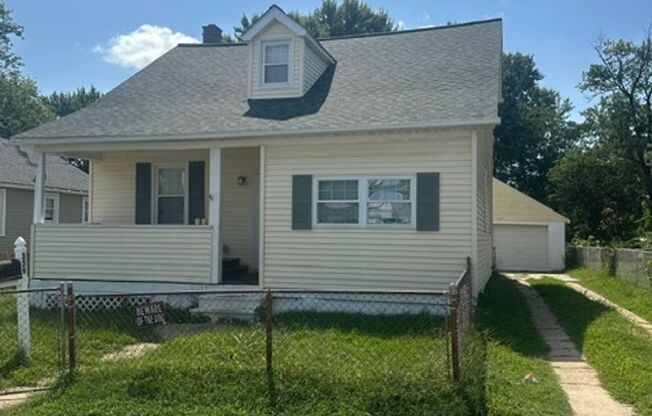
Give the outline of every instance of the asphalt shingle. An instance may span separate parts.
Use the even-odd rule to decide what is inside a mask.
[[[320,42],[337,60],[336,65],[328,69],[304,97],[295,99],[247,100],[248,50],[246,45],[220,46],[180,45],[164,55],[85,109],[16,136],[22,138],[118,138],[146,136],[213,135],[221,137],[318,130],[372,128],[425,124],[478,122],[497,119],[497,105],[500,98],[500,76],[502,45],[502,24],[500,20],[489,21],[380,35],[325,39]]]
[[[34,185],[34,181],[36,169],[36,156],[31,149],[8,144],[7,139],[0,138],[0,187],[9,186],[26,186],[30,187]],[[53,190],[65,190],[79,192],[86,192],[88,189],[88,175],[79,169],[71,165],[60,157],[52,155],[46,155],[46,179],[45,184],[46,188]]]

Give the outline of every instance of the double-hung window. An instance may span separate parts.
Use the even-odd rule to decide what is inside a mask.
[[[360,178],[324,179],[319,178],[315,179],[314,225],[338,225],[347,224],[365,227],[384,226],[411,226],[415,224],[415,179],[411,177],[364,177]]]
[[[59,215],[59,196],[56,194],[45,194],[44,201],[44,218],[45,222],[50,223],[58,223]]]
[[[316,216],[318,224],[358,224],[360,216],[359,211],[360,204],[359,197],[359,180],[352,179],[352,180],[318,180]]]
[[[396,224],[409,225],[412,221],[412,206],[413,208],[411,179],[367,179],[367,224]]]
[[[263,64],[263,84],[270,86],[288,84],[290,77],[290,51],[291,41],[274,41],[272,42],[263,42],[262,46],[263,52],[262,62]]]
[[[186,216],[186,169],[183,167],[169,166],[171,167],[157,167],[156,172],[156,219],[158,224],[184,224]]]

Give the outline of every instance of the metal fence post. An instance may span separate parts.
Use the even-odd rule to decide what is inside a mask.
[[[70,281],[67,285],[67,301],[68,335],[68,344],[69,366],[70,372],[74,372],[77,366],[76,345],[76,305],[73,285]]]
[[[271,290],[268,289],[266,293],[266,368],[268,379],[271,382],[273,375],[273,296]]]
[[[19,348],[26,358],[29,358],[31,351],[31,334],[29,302],[30,304],[29,293],[25,292],[20,292],[16,296],[18,343]],[[20,263],[21,279],[17,289],[24,291],[28,289],[29,285],[27,265],[27,243],[22,237],[18,237],[14,243],[14,253],[15,257]]]
[[[65,340],[66,318],[66,288],[64,283],[62,281],[59,288],[59,307],[60,311],[59,324],[59,339],[60,371],[62,375],[65,371],[66,356],[65,349]]]
[[[460,359],[459,354],[460,350],[459,337],[458,319],[459,297],[458,290],[455,284],[451,283],[449,287],[450,305],[450,320],[451,342],[451,351],[452,377],[454,382],[459,382],[460,378]]]

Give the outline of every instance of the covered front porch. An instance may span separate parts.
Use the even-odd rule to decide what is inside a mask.
[[[138,283],[164,286],[213,285],[259,285],[258,273],[259,257],[260,173],[261,147],[247,147],[146,150],[101,150],[60,152],[68,156],[84,157],[90,160],[90,191],[85,224],[50,224],[45,221],[45,205],[42,182],[48,170],[42,157],[39,162],[34,201],[34,223],[31,239],[31,278],[41,280],[75,280],[102,285],[109,283]]]

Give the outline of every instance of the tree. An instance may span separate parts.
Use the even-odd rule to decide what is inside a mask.
[[[390,17],[386,10],[375,10],[365,3],[359,0],[343,0],[340,5],[334,0],[322,0],[322,4],[311,13],[305,15],[293,10],[287,14],[304,27],[316,38],[382,32],[395,31],[399,28]],[[260,18],[263,14],[254,14],[250,17],[243,15],[240,26],[234,28],[235,35],[240,39],[243,33]]]
[[[49,105],[54,113],[59,117],[65,116],[79,110],[95,101],[103,95],[92,85],[87,91],[84,87],[79,88],[73,92],[54,92],[49,96],[44,98],[45,102]]]
[[[610,145],[610,150],[629,161],[643,184],[648,207],[647,212],[652,212],[652,172],[646,162],[646,150],[652,139],[652,35],[648,31],[640,44],[625,40],[614,41],[605,39],[599,39],[595,47],[600,62],[591,66],[584,73],[580,89],[600,98],[599,104],[586,114],[590,117],[597,140],[606,145]]]
[[[616,155],[609,151],[598,146],[585,150],[576,150],[569,153],[552,168],[549,175],[552,191],[549,198],[551,203],[571,220],[568,231],[572,237],[584,239],[591,237],[597,238],[602,244],[629,240],[637,235],[644,212],[641,196],[643,187],[632,161]]]
[[[12,37],[17,37],[22,38],[23,28],[12,20],[11,12],[1,0],[0,2],[0,76],[13,76],[18,74],[21,64],[21,60],[13,51],[13,46]]]
[[[9,137],[13,135],[32,128],[50,120],[54,119],[54,113],[44,102],[40,96],[38,90],[36,83],[31,79],[17,75],[4,76],[0,75],[0,137]]]
[[[539,85],[543,76],[537,68],[532,56],[519,53],[504,54],[503,63],[503,102],[500,109],[501,123],[495,130],[495,176],[505,182],[534,198],[541,201],[546,198],[548,185],[548,172],[553,165],[574,143],[578,135],[578,127],[567,120],[572,107],[568,100],[562,100],[557,92]]]

